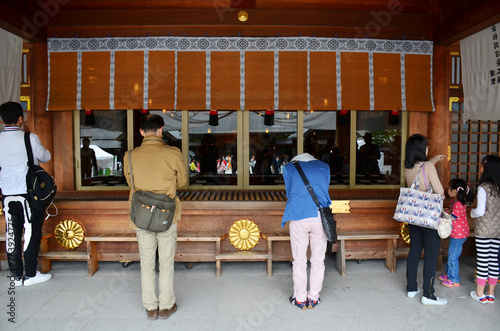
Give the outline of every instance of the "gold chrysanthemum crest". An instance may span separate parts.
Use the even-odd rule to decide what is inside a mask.
[[[231,227],[229,231],[229,237],[231,244],[235,247],[240,250],[249,250],[256,246],[259,241],[260,237],[260,230],[258,226],[253,222],[247,219],[242,219],[235,222]]]
[[[69,219],[60,222],[55,228],[55,237],[57,242],[63,247],[67,249],[74,249],[78,247],[82,244],[84,239],[85,233],[83,226],[78,222],[74,220]]]

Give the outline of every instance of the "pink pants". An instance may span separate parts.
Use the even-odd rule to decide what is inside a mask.
[[[318,221],[290,221],[289,224],[293,262],[293,271],[294,293],[297,301],[302,302],[308,298],[312,300],[317,300],[322,287],[324,276],[325,267],[324,262],[327,243],[327,238],[321,221],[318,217]],[[309,291],[307,291],[307,252],[308,246],[310,246],[311,256],[310,258],[311,266],[309,281]]]

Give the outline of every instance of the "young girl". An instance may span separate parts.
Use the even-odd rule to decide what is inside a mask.
[[[470,292],[470,296],[475,300],[481,303],[493,303],[495,300],[494,291],[499,275],[498,254],[500,243],[500,158],[495,155],[488,155],[482,159],[481,175],[477,195],[477,207],[471,211],[471,217],[476,218],[475,223],[475,237],[477,252],[477,284],[476,291]],[[486,294],[484,292],[486,285],[486,281],[488,281],[488,290]]]
[[[463,245],[470,233],[469,226],[467,218],[466,203],[468,199],[469,192],[469,188],[464,180],[456,178],[451,180],[449,183],[448,193],[452,200],[450,204],[449,212],[456,217],[453,222],[453,229],[449,241],[448,256],[447,269],[447,273],[439,276],[438,279],[442,281],[441,285],[448,287],[456,287],[460,286],[459,267],[459,258],[461,254]]]

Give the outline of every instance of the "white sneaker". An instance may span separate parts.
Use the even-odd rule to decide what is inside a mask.
[[[445,305],[447,304],[447,300],[446,299],[442,299],[437,297],[436,298],[435,300],[424,297],[422,297],[421,303],[425,305]]]
[[[27,276],[25,280],[24,281],[24,286],[29,286],[37,284],[48,281],[49,280],[53,277],[52,276],[51,274],[43,274],[38,271],[37,270],[35,277],[28,278]]]
[[[23,279],[22,277],[18,280],[14,278],[14,285],[15,287],[19,287],[23,285]]]
[[[483,296],[481,297],[478,296],[476,292],[477,291],[471,291],[470,294],[471,298],[472,298],[476,301],[477,301],[482,304],[488,303],[488,301],[487,297],[483,294]]]
[[[409,298],[413,298],[421,292],[420,289],[417,289],[417,291],[409,291],[407,294],[407,295]]]

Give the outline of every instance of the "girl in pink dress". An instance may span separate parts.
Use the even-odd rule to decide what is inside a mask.
[[[456,178],[458,179],[452,179],[449,183],[448,194],[452,199],[449,212],[451,213],[453,218],[453,229],[449,241],[448,256],[447,269],[447,273],[439,276],[438,279],[442,281],[441,285],[448,287],[456,287],[460,286],[459,266],[459,258],[462,252],[463,245],[470,233],[469,225],[467,217],[466,202],[470,200],[470,195],[469,188],[464,180]]]

